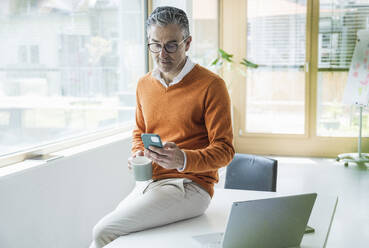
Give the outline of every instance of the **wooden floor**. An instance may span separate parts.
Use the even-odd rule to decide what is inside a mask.
[[[285,193],[316,192],[322,195],[335,195],[339,198],[335,217],[332,226],[327,245],[327,248],[365,248],[369,247],[369,165],[364,165],[358,166],[352,163],[347,167],[333,159],[311,158],[277,157],[272,157],[278,160],[277,191]],[[224,171],[220,171],[220,183],[215,187],[223,187],[224,183]]]

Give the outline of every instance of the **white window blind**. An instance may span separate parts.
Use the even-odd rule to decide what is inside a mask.
[[[320,7],[319,32],[319,69],[348,69],[350,66],[351,60],[356,43],[357,31],[361,29],[369,29],[369,0],[363,0],[349,1],[345,0],[320,0]]]
[[[248,11],[247,13],[248,25],[247,29],[248,33],[247,48],[247,57],[253,62],[262,66],[303,66],[305,61],[306,13],[306,0],[261,0],[263,1],[250,0],[247,6]]]

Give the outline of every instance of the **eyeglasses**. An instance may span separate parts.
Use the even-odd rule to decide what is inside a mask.
[[[169,42],[165,44],[164,43],[164,48],[167,53],[175,53],[180,45],[190,36],[188,36],[182,40],[178,43],[174,42]],[[159,53],[162,51],[163,47],[160,43],[149,43],[148,46],[149,50],[154,53]]]

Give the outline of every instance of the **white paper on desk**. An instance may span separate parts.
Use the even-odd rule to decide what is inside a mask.
[[[367,106],[369,101],[369,30],[360,30],[357,35],[358,39],[354,52],[345,89],[343,99],[343,103],[351,105],[355,104]]]

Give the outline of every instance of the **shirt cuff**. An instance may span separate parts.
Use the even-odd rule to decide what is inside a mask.
[[[182,168],[178,168],[177,171],[179,172],[183,172],[186,168],[187,161],[186,154],[183,150],[181,150],[184,156],[184,163]]]

